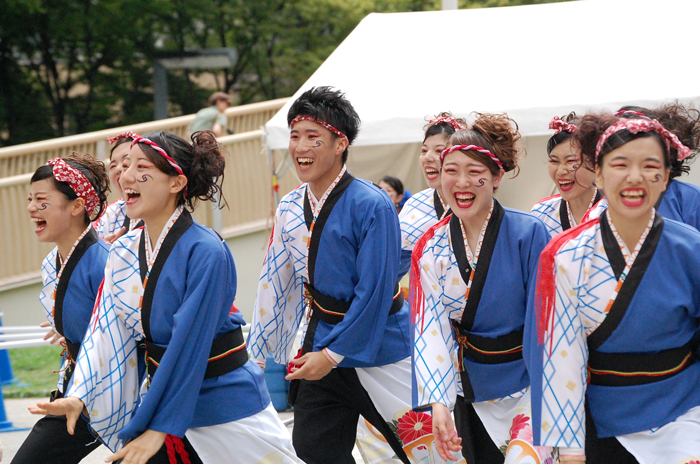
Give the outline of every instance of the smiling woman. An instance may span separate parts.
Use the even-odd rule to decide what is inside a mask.
[[[234,454],[240,462],[258,463],[273,455],[278,462],[298,462],[289,435],[272,406],[261,369],[247,357],[241,326],[246,323],[233,305],[236,288],[236,271],[229,248],[215,232],[196,223],[190,213],[198,200],[213,201],[219,194],[225,163],[221,150],[212,132],[195,132],[189,142],[171,133],[157,132],[133,137],[128,154],[124,158],[119,182],[126,199],[127,215],[144,220],[144,226],[126,233],[113,244],[107,261],[104,284],[97,300],[90,327],[76,361],[74,379],[65,397],[52,403],[42,403],[31,409],[32,413],[67,416],[67,429],[72,432],[79,417],[87,416],[90,426],[114,453],[108,460],[133,464],[186,462],[212,464],[228,463]]]
[[[541,255],[538,273],[538,284],[526,327],[532,384],[534,442],[558,448],[563,461],[588,463],[689,462],[700,454],[700,363],[693,355],[700,314],[700,261],[697,257],[700,235],[697,230],[662,216],[654,208],[666,187],[673,159],[684,160],[692,151],[657,121],[648,118],[624,119],[604,113],[583,116],[573,138],[587,165],[595,169],[597,186],[605,191],[609,205],[599,216],[555,237]],[[574,423],[587,425],[573,430],[567,425]]]
[[[42,278],[44,285],[39,298],[46,312],[47,320],[43,325],[52,327],[46,338],[56,343],[60,340],[66,344],[57,389],[52,394],[51,399],[63,397],[70,383],[76,359],[91,316],[98,289],[102,280],[109,246],[99,239],[90,222],[105,209],[108,187],[108,178],[103,164],[89,155],[74,154],[63,159],[53,159],[36,171],[32,177],[27,210],[36,227],[36,235],[40,242],[52,242],[57,245],[42,263]],[[76,463],[99,446],[90,432],[86,420],[80,419],[76,425],[74,434],[68,435],[65,417],[48,416],[38,421],[14,458],[13,463]]]

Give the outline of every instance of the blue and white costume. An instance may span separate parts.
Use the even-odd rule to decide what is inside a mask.
[[[568,203],[563,200],[560,194],[556,194],[538,201],[532,208],[531,214],[543,221],[547,227],[551,237],[556,235],[577,225],[576,221],[572,214]],[[594,189],[594,194],[589,206],[589,210],[600,201],[602,195],[598,189]],[[584,222],[586,217],[584,214]]]
[[[108,205],[105,209],[102,215],[98,220],[94,222],[94,226],[100,238],[105,239],[107,236],[119,231],[121,228],[125,227],[127,232],[134,229],[139,221],[127,217],[126,210],[126,204],[125,200],[120,198],[120,199]]]
[[[517,440],[528,442],[529,418],[529,379],[522,356],[522,338],[528,289],[534,282],[537,259],[550,237],[543,223],[529,214],[501,207],[494,199],[493,209],[483,228],[478,248],[472,253],[464,237],[460,219],[453,215],[441,221],[426,233],[414,250],[411,283],[415,323],[413,407],[418,408],[434,403],[441,403],[453,410],[459,396],[472,404],[494,444],[504,452],[510,443],[515,448],[527,446]],[[528,452],[541,463],[551,450],[534,450],[530,445]],[[526,452],[519,448],[515,452]]]
[[[384,422],[399,429],[400,445],[411,462],[420,462],[432,455],[442,462],[432,446],[432,436],[428,430],[418,436],[402,435],[402,427],[411,415],[410,321],[407,303],[397,307],[394,297],[399,270],[400,244],[398,219],[391,201],[369,182],[353,178],[344,168],[319,201],[304,184],[285,196],[278,206],[271,240],[261,274],[248,348],[251,358],[262,364],[270,352],[278,363],[286,364],[289,360],[293,341],[303,320],[305,345],[312,351],[323,350],[339,362],[338,368],[353,368]],[[314,320],[319,314],[304,318],[308,304],[313,305],[313,312],[325,312],[316,299],[305,300],[305,286],[348,306],[343,318],[335,324]],[[387,446],[387,439],[373,427],[367,427],[359,448],[369,462],[383,462],[382,453],[391,460],[392,449]]]
[[[440,220],[450,213],[449,207],[440,196],[436,189],[429,188],[415,194],[407,201],[399,215],[399,219],[401,230],[401,242],[402,246],[401,255],[401,264],[399,274],[402,277],[409,271],[411,263],[411,254],[416,243],[420,238],[426,232]]]
[[[683,464],[700,459],[700,364],[693,356],[691,340],[700,333],[700,261],[693,259],[700,244],[700,233],[686,225],[654,215],[634,250],[629,250],[617,233],[606,213],[556,238],[542,254],[538,292],[532,299],[527,325],[526,350],[532,384],[533,423],[535,443],[560,448],[561,454],[583,454],[586,434],[585,399],[599,438],[614,437],[642,464],[660,463]]]
[[[227,246],[214,232],[194,222],[188,212],[178,207],[164,228],[152,251],[147,228],[133,230],[115,242],[108,257],[103,288],[81,350],[68,396],[78,397],[84,402],[90,417],[90,425],[110,449],[117,450],[127,440],[138,437],[148,429],[164,432],[176,437],[186,437],[204,463],[225,463],[234,455],[243,462],[299,462],[294,453],[289,435],[272,408],[261,369],[247,358],[241,334],[237,346],[232,346],[215,359],[211,355],[218,341],[239,333],[244,321],[240,314],[231,310],[236,288],[236,275],[233,259]],[[215,376],[208,375],[215,361],[238,359],[244,358],[238,367]],[[146,355],[150,374],[145,380],[139,373],[139,356],[145,355],[139,345],[147,341]],[[153,359],[160,348],[160,360]]]

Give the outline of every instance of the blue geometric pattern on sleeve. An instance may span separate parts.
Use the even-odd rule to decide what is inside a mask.
[[[412,251],[415,244],[422,235],[438,222],[434,205],[434,193],[435,189],[429,188],[410,197],[404,206],[399,216],[401,230],[402,250]]]
[[[290,358],[290,352],[305,311],[303,295],[303,283],[308,280],[307,274],[308,248],[306,241],[309,235],[304,216],[303,205],[306,183],[284,197],[280,203],[277,210],[272,238],[262,268],[248,342],[248,350],[252,358],[259,362],[264,362],[268,353],[272,353],[276,362],[286,365]]]
[[[587,363],[588,357],[587,336],[601,324],[607,315],[605,309],[615,288],[617,282],[602,245],[601,228],[597,225],[584,230],[562,246],[556,256],[556,298],[553,330],[545,337],[543,367],[543,405],[541,425],[542,444],[550,446],[584,447],[585,435],[585,420],[584,401],[587,382]]]
[[[119,199],[106,207],[105,210],[99,220],[94,223],[94,225],[99,237],[104,239],[108,235],[112,234],[122,228],[126,215],[126,203],[123,199]]]
[[[531,214],[540,219],[544,222],[551,237],[553,237],[563,231],[560,218],[559,210],[562,199],[559,194],[541,200],[532,207]]]

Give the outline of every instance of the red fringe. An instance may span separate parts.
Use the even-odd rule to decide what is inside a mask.
[[[553,322],[553,317],[556,294],[555,271],[555,257],[558,252],[563,246],[567,242],[582,231],[598,224],[599,220],[597,218],[579,225],[555,236],[545,248],[540,256],[538,268],[537,281],[535,300],[535,309],[537,316],[538,344],[544,343],[544,336],[546,331],[551,329]]]
[[[411,311],[411,321],[414,326],[419,316],[422,319],[424,308],[424,296],[421,283],[420,274],[420,261],[423,255],[425,246],[429,240],[433,238],[437,229],[449,223],[450,219],[452,215],[450,214],[428,230],[417,242],[414,247],[412,254],[409,290],[409,299]],[[421,334],[424,328],[421,326]]]
[[[97,328],[99,317],[94,316],[98,313],[99,307],[101,300],[103,289],[105,279],[103,278],[98,289],[95,302],[93,309],[92,316],[90,317],[95,317],[95,320],[93,328],[92,326],[92,332],[90,333],[94,333],[94,332]]]
[[[170,464],[178,464],[177,459],[178,454],[182,460],[182,464],[191,464],[188,453],[185,448],[183,440],[181,438],[168,434],[166,436],[165,443]]]

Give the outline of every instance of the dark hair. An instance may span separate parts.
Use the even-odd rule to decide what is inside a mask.
[[[217,201],[220,208],[227,203],[223,196],[222,187],[224,176],[225,161],[222,151],[224,151],[217,141],[213,131],[195,131],[191,136],[191,143],[176,135],[168,132],[158,131],[148,133],[143,136],[151,140],[164,150],[179,165],[187,179],[186,196],[184,188],[178,195],[177,205],[186,205],[191,211],[195,207],[197,200],[208,201]],[[169,163],[164,157],[148,144],[139,141],[138,145],[159,170],[171,176],[179,176],[178,172]]]
[[[113,154],[117,147],[125,143],[130,143],[134,140],[130,137],[120,137],[114,144],[111,149],[110,152],[110,161]]]
[[[359,116],[352,105],[345,97],[344,93],[329,86],[313,87],[303,93],[290,107],[287,117],[287,123],[291,124],[292,120],[299,116],[310,116],[318,120],[328,123],[346,135],[351,146],[359,131],[359,127],[361,122]],[[346,148],[342,155],[343,164],[347,161],[348,149]],[[337,138],[337,134],[331,133],[333,142]]]
[[[456,131],[450,138],[450,145],[477,145],[490,151],[502,162],[505,173],[516,169],[515,177],[519,172],[518,162],[520,157],[517,142],[521,137],[518,128],[517,123],[505,114],[490,114],[474,113],[477,119],[465,130]],[[497,164],[487,155],[471,150],[468,155],[486,165],[494,176],[499,175],[500,170]]]
[[[547,154],[550,155],[552,150],[559,144],[571,138],[572,134],[573,133],[563,130],[560,132],[555,134],[548,140],[547,147]],[[578,124],[578,119],[575,113],[576,112],[572,112],[560,119],[569,124],[576,125]]]
[[[92,218],[85,210],[84,217],[84,221],[86,225],[100,217],[104,211],[107,204],[107,195],[110,190],[109,185],[109,178],[104,163],[98,160],[90,154],[83,154],[75,152],[63,159],[68,165],[78,170],[88,179],[98,196],[99,202],[97,208],[93,213]],[[53,174],[53,166],[49,165],[43,165],[38,168],[31,178],[30,183],[32,183],[46,179],[51,179],[56,189],[64,195],[71,202],[79,197],[67,182],[57,181]]]
[[[634,134],[624,129],[617,132],[608,138],[603,146],[598,160],[595,159],[595,154],[597,143],[607,128],[619,121],[622,118],[606,113],[586,114],[581,120],[578,126],[578,130],[574,134],[572,143],[581,150],[582,162],[588,169],[593,169],[601,164],[601,161],[606,154],[635,139],[646,137],[654,137],[658,142],[662,148],[664,155],[664,164],[666,168],[670,168],[670,161],[666,146],[660,135],[656,131],[642,132]]]
[[[691,106],[684,106],[677,101],[660,107],[654,110],[655,115],[663,127],[675,134],[683,145],[691,149],[691,154],[686,158],[682,160],[678,160],[678,153],[676,149],[671,146],[671,163],[670,178],[672,179],[690,171],[690,164],[697,155],[697,151],[700,146],[700,111]]]
[[[429,123],[424,126],[425,134],[423,142],[429,137],[440,134],[443,134],[449,141],[449,137],[456,132],[456,129],[451,125],[443,121],[437,122]],[[450,112],[441,112],[433,119],[442,118],[446,118],[453,117]],[[455,121],[467,127],[467,122],[462,118],[455,118]]]
[[[381,177],[380,182],[384,182],[390,186],[398,195],[404,195],[404,188],[403,184],[400,179],[392,176],[387,176]]]

